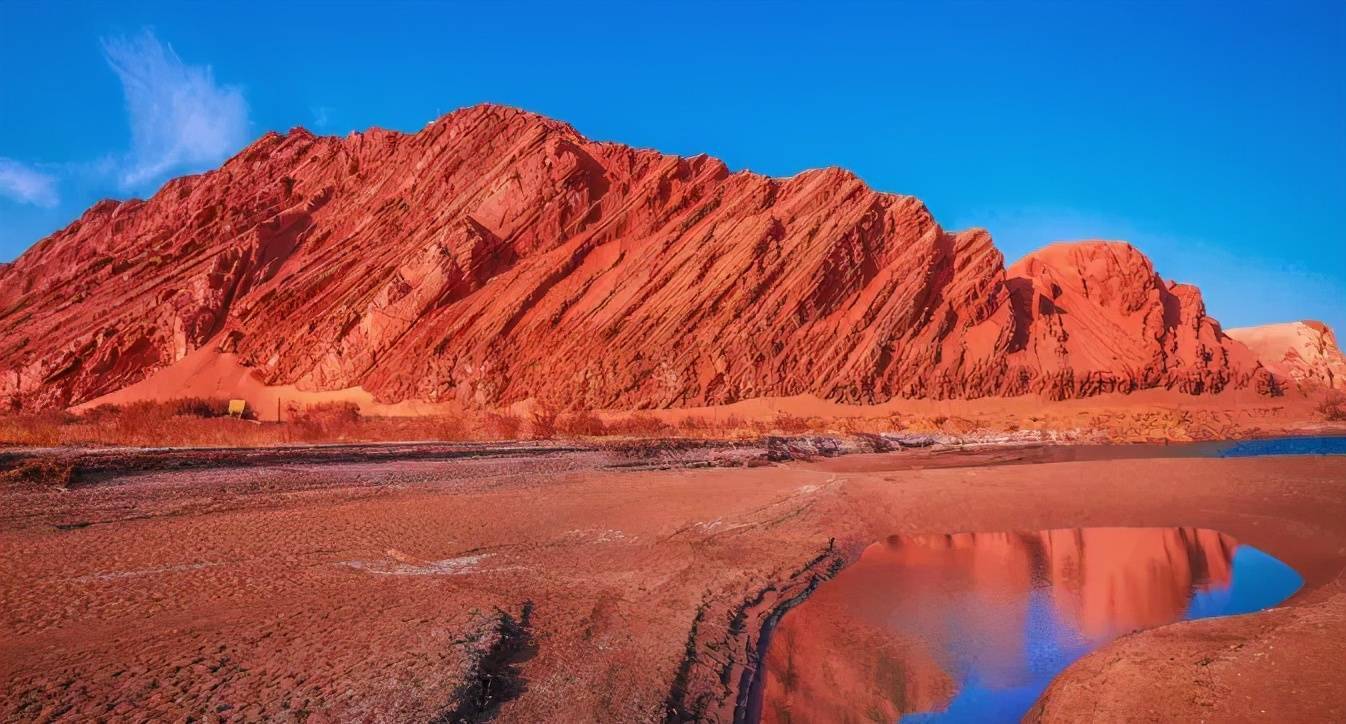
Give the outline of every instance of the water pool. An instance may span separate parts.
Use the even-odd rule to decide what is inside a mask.
[[[1265,553],[1215,531],[1192,528],[1089,528],[1039,531],[890,537],[868,547],[858,559],[782,618],[770,635],[757,706],[762,721],[1018,721],[1059,672],[1079,657],[1125,633],[1182,620],[1251,612],[1279,604],[1300,588],[1302,579],[1293,569]]]

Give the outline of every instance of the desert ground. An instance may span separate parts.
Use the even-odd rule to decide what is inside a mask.
[[[1341,244],[1346,2],[1206,4],[1062,3],[867,3],[855,8],[714,3],[680,14],[636,2],[586,10],[558,4],[495,12],[491,3],[312,3],[258,13],[238,3],[84,3],[74,23],[64,3],[0,2],[0,62],[21,69],[0,86],[5,144],[0,164],[0,722],[893,722],[1346,722],[1346,363],[1334,329],[1346,323],[1346,245]]]
[[[252,452],[70,451],[78,476],[68,487],[6,482],[0,514],[0,660],[5,720],[456,721],[639,721],[735,718],[765,622],[879,538],[895,533],[1021,530],[1087,526],[1197,526],[1221,531],[1286,561],[1305,577],[1305,587],[1282,607],[1248,616],[1176,624],[1124,637],[1077,662],[1056,680],[1028,718],[1043,721],[1308,721],[1346,718],[1346,480],[1346,457],[1205,458],[1181,446],[1075,447],[1032,445],[922,449],[785,460],[745,445],[615,446],[518,443],[498,445],[416,446],[380,457],[380,446],[320,448],[282,458]]]

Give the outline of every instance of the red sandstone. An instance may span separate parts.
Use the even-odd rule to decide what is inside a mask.
[[[685,407],[803,394],[849,403],[877,403],[897,397],[947,399],[1036,393],[1059,399],[1160,387],[1194,394],[1244,387],[1266,391],[1271,377],[1246,348],[1222,334],[1193,287],[1163,282],[1143,255],[1124,243],[1050,246],[1007,269],[986,231],[946,232],[918,199],[873,191],[851,173],[832,167],[781,179],[734,171],[709,156],[683,158],[586,139],[566,124],[510,108],[483,105],[454,112],[412,135],[376,129],[343,137],[317,137],[303,129],[267,134],[217,170],[168,182],[150,201],[103,201],[0,271],[0,398],[19,410],[70,406],[122,389],[204,347],[233,354],[264,383],[315,391],[361,387],[381,402],[444,401],[495,406],[538,397],[569,408]]]

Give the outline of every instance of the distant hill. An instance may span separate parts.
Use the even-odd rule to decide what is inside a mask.
[[[1326,324],[1313,320],[1300,321],[1228,330],[1229,335],[1247,345],[1259,358],[1262,364],[1277,374],[1301,383],[1346,391],[1346,357],[1339,347],[1333,332]]]

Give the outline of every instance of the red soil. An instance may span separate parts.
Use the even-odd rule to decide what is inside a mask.
[[[1265,715],[1273,721],[1338,721],[1346,712],[1346,596],[1340,592],[1346,556],[1346,461],[1341,458],[1129,459],[977,467],[989,453],[939,456],[948,468],[912,469],[935,462],[922,453],[857,456],[745,469],[614,470],[592,452],[522,455],[486,458],[282,463],[269,466],[113,471],[62,491],[25,482],[0,485],[0,681],[0,718],[26,720],[215,717],[243,720],[425,720],[456,711],[505,639],[531,601],[527,645],[503,648],[523,687],[500,699],[499,721],[653,721],[694,702],[728,720],[740,678],[720,679],[726,661],[741,665],[770,607],[733,614],[817,571],[807,563],[851,556],[891,534],[1109,526],[1195,526],[1221,531],[1284,560],[1306,577],[1306,587],[1281,609],[1242,617],[1178,624],[1123,638],[1073,666],[1050,690],[1039,712],[1047,721],[1126,721],[1155,716],[1171,720],[1243,721]],[[937,673],[912,686],[913,698],[940,696]]]
[[[946,232],[916,198],[876,192],[841,169],[812,170],[784,180],[730,170],[709,156],[683,158],[586,139],[564,123],[509,108],[485,105],[454,112],[412,135],[380,130],[319,138],[302,129],[266,135],[215,171],[173,180],[149,201],[102,202],[0,271],[0,401],[27,410],[73,405],[121,389],[204,348],[230,354],[268,387],[292,385],[297,392],[342,391],[380,403],[450,401],[497,406],[534,398],[573,408],[684,407],[805,394],[832,401],[873,404],[897,397],[956,398],[1038,393],[1057,399],[1156,387],[1201,394],[1231,387],[1266,388],[1268,374],[1206,314],[1196,289],[1162,282],[1143,256],[1126,245],[1095,243],[1051,247],[1007,269],[985,230]]]

